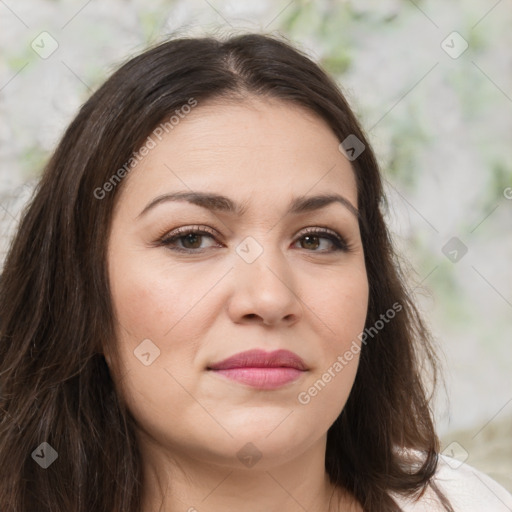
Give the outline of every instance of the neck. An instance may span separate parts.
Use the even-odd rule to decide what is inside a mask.
[[[306,510],[314,510],[320,512],[331,512],[343,510],[358,510],[350,505],[354,501],[339,489],[331,484],[325,469],[325,449],[326,437],[324,436],[301,454],[279,464],[272,464],[271,460],[263,461],[264,456],[250,468],[245,467],[236,459],[229,461],[212,458],[207,460],[203,452],[198,459],[173,448],[172,455],[151,439],[140,437],[143,463],[144,485],[141,511],[146,512],[213,512],[239,510],[246,512],[296,512]]]

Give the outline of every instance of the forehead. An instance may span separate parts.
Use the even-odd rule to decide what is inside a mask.
[[[140,204],[153,196],[175,190],[206,190],[235,197],[272,199],[272,202],[287,201],[290,195],[336,192],[341,193],[357,207],[357,189],[354,173],[349,161],[338,149],[340,141],[324,120],[308,110],[290,103],[273,99],[251,98],[239,101],[199,103],[191,112],[166,131],[160,130],[158,137],[150,133],[154,146],[129,175],[123,195]]]

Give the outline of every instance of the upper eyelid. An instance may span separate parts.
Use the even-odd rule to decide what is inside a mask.
[[[187,226],[179,227],[165,233],[161,238],[165,240],[169,238],[176,237],[184,236],[190,232],[194,233],[198,232],[202,234],[205,233],[212,236],[220,236],[220,233],[213,229],[203,225],[193,225]]]
[[[330,234],[344,238],[343,235],[336,230],[335,229],[324,226],[311,226],[309,227],[303,228],[298,232],[296,236],[302,233],[306,233],[310,232],[315,233],[321,233]]]

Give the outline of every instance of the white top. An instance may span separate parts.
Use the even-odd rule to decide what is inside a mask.
[[[512,495],[499,484],[488,476],[472,467],[457,460],[440,454],[438,468],[434,480],[438,487],[448,499],[455,512],[512,512]],[[415,503],[402,497],[393,496],[404,512],[438,512],[445,511],[430,486],[420,500]]]

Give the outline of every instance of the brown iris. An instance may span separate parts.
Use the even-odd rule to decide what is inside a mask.
[[[315,249],[319,247],[319,237],[314,235],[306,235],[302,238],[301,243],[301,247],[307,249]]]
[[[202,235],[193,233],[189,233],[189,234],[183,236],[182,239],[182,243],[185,248],[190,249],[195,249],[200,248],[201,243]]]

